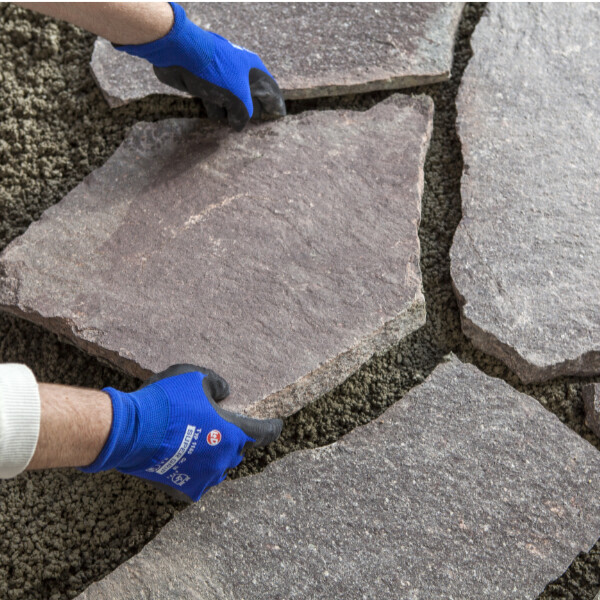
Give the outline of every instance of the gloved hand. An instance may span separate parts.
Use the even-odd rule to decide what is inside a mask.
[[[174,25],[167,35],[153,42],[137,45],[114,45],[116,49],[144,58],[153,64],[155,74],[161,82],[202,99],[209,118],[219,120],[227,116],[230,125],[240,132],[252,116],[259,118],[262,112],[275,116],[286,116],[285,104],[280,89],[258,55],[231,43],[219,35],[203,30],[188,19],[183,8],[174,2],[170,2],[174,15]]]
[[[94,463],[80,470],[90,473],[113,469],[172,487],[194,501],[198,500],[206,490],[224,480],[228,469],[234,468],[242,461],[244,451],[249,448],[266,446],[278,437],[283,426],[280,419],[258,420],[224,410],[215,403],[229,395],[229,386],[225,380],[212,371],[191,365],[175,365],[149,379],[140,389],[132,393],[126,393],[110,388],[105,389],[112,399],[113,419],[108,439]]]

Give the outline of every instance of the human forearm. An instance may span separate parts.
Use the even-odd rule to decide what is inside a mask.
[[[112,407],[110,397],[102,391],[52,384],[41,383],[39,387],[41,406],[41,418],[38,442],[33,456],[27,470],[60,467],[78,467],[90,465],[101,451],[109,435],[112,419]]]
[[[67,21],[95,34],[103,37],[116,44],[143,44],[159,39],[168,33],[173,24],[173,11],[167,2],[144,2],[136,3],[104,2],[94,3],[90,2],[76,3],[58,2],[54,3],[22,2],[16,2],[21,6],[55,18]]]

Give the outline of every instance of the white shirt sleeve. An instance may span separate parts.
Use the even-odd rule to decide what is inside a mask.
[[[24,471],[33,456],[38,440],[40,425],[40,402],[39,389],[34,375],[30,369],[24,365],[16,364],[0,364],[0,478],[12,478]]]

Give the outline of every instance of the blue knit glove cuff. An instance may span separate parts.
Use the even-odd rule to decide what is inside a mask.
[[[170,414],[169,401],[164,391],[160,387],[149,386],[130,394],[109,387],[103,390],[111,396],[113,414],[111,430],[108,439],[99,455],[91,465],[81,468],[83,472],[91,473],[113,469],[126,469],[149,462],[160,447],[165,437]]]

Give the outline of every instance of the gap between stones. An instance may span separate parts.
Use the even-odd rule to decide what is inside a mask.
[[[483,5],[468,5],[462,17],[455,47],[452,79],[446,83],[400,91],[407,94],[426,93],[435,100],[434,132],[425,166],[425,184],[420,232],[422,250],[421,261],[427,309],[427,324],[387,353],[374,358],[338,388],[287,420],[280,440],[264,451],[252,451],[231,478],[257,473],[269,463],[295,451],[329,444],[358,426],[367,423],[425,379],[448,352],[453,351],[463,361],[470,362],[489,375],[501,378],[520,391],[533,396],[574,430],[600,449],[600,441],[585,427],[581,389],[584,378],[564,378],[540,385],[523,385],[501,362],[475,350],[461,332],[459,313],[449,277],[449,251],[453,236],[461,217],[460,184],[463,162],[455,126],[456,114],[454,102],[460,79],[471,54],[469,39],[483,11]],[[15,563],[13,554],[0,546],[0,595],[15,598],[50,597],[54,600],[75,595],[141,549],[182,506],[148,490],[144,483],[116,474],[105,474],[91,479],[68,471],[59,473],[31,474],[8,484],[5,488],[15,501],[44,488],[64,495],[64,486],[73,486],[73,498],[84,502],[90,520],[96,519],[91,528],[76,522],[83,533],[77,540],[94,548],[109,543],[110,553],[92,553],[64,568],[59,567],[76,547],[56,546],[56,555],[44,569],[26,569]],[[176,116],[202,116],[200,107],[192,100],[162,99],[157,102],[142,102],[110,112],[88,74],[84,82],[74,68],[70,78],[81,85],[75,93],[93,106],[92,117],[101,116],[103,123],[86,125],[90,135],[87,148],[74,149],[66,160],[68,175],[46,182],[42,180],[22,191],[21,199],[0,227],[0,248],[22,231],[85,176],[109,157],[123,138],[129,126],[140,120],[155,120]],[[108,385],[133,390],[138,383],[63,343],[36,326],[5,316],[0,316],[0,360],[41,363],[40,354],[51,356],[50,364],[40,365],[36,372],[41,379],[97,387]],[[548,586],[539,599],[593,598],[600,586],[600,541],[589,554],[578,557],[562,577]],[[363,95],[290,102],[290,114],[312,109],[348,108],[363,111],[390,95],[390,91]],[[111,494],[119,516],[115,525],[103,504],[98,518],[94,496],[104,493]],[[31,503],[32,514],[41,519],[68,519],[69,511],[62,508],[51,514],[40,503]],[[90,54],[92,38],[65,25],[54,28],[62,35],[75,35]],[[22,30],[17,27],[7,32],[12,44],[31,35],[26,26]],[[123,525],[122,536],[118,534],[119,524],[136,514],[135,526]],[[48,24],[42,17],[27,16],[28,24]],[[43,200],[27,204],[26,196],[37,196]],[[119,504],[115,491],[126,498]],[[108,141],[93,137],[104,134]],[[83,61],[77,56],[75,68]],[[71,163],[80,165],[71,172]],[[6,13],[19,9],[5,8]]]

